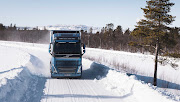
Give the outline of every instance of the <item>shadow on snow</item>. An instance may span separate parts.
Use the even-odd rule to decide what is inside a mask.
[[[85,70],[83,70],[82,77],[81,79],[87,79],[91,80],[98,79],[98,80],[102,78],[106,77],[106,74],[107,76],[109,69],[110,71],[110,68],[104,65],[93,62],[90,67],[89,69]]]

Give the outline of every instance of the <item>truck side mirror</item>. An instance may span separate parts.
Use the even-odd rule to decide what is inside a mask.
[[[53,43],[50,43],[49,46],[49,52],[52,56],[51,49],[51,44]]]
[[[85,54],[85,44],[83,44],[83,51]]]
[[[82,43],[83,49],[83,53],[82,56],[85,52],[85,44]]]

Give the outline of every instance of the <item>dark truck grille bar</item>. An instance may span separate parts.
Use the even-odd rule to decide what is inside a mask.
[[[59,73],[76,73],[78,66],[78,61],[56,61],[56,66],[58,70]]]
[[[57,40],[79,40],[79,38],[77,37],[57,37]]]
[[[60,33],[79,33],[79,31],[53,31],[53,34]]]

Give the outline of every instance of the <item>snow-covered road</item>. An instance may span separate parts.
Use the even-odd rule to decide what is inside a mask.
[[[0,56],[0,60],[4,62],[0,66],[0,102],[40,102],[38,101],[45,102],[111,102],[172,102],[174,101],[168,98],[170,97],[165,96],[154,90],[152,86],[147,84],[144,84],[136,79],[134,76],[129,77],[125,73],[121,73],[111,69],[101,64],[91,61],[87,59],[83,59],[83,75],[81,79],[54,79],[50,78],[49,64],[50,56],[48,52],[48,45],[34,44],[25,43],[3,42],[1,40],[0,47],[0,51],[2,51]],[[9,56],[7,59],[7,54]]]
[[[43,96],[42,102],[111,102],[109,101],[118,102],[123,102],[122,99],[124,97],[121,97],[110,92],[104,89],[101,84],[94,83],[92,80],[88,80],[84,79],[80,80],[68,79],[48,79],[46,83],[45,93]]]
[[[127,98],[125,97],[127,96],[120,96],[116,94],[111,91],[106,90],[104,86],[100,83],[98,83],[93,79],[98,78],[96,79],[100,78],[105,77],[107,73],[107,71],[99,69],[103,67],[102,65],[97,64],[85,59],[83,59],[83,75],[81,79],[50,79],[52,78],[47,79],[45,86],[44,93],[42,100],[42,102],[111,102],[109,101],[116,102],[124,102],[123,99]],[[136,102],[138,102],[133,99],[134,101],[132,99],[127,102]],[[95,70],[97,69],[98,71]],[[124,101],[126,102],[128,101]],[[99,74],[100,73],[102,74]]]

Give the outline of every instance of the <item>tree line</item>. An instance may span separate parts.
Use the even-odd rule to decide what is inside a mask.
[[[153,47],[147,47],[149,46],[144,47],[141,45],[136,43],[140,41],[137,39],[141,39],[142,41],[142,38],[140,38],[136,39],[138,38],[132,34],[136,31],[137,31],[137,28],[131,31],[129,28],[123,31],[123,30],[122,26],[119,25],[116,27],[115,28],[113,23],[109,23],[111,24],[106,24],[106,26],[104,27],[102,27],[101,31],[94,33],[92,28],[90,28],[89,32],[81,30],[81,34],[82,42],[88,47],[96,48],[109,49],[124,51],[135,52],[139,52],[143,53],[148,51],[149,52],[154,53]],[[14,25],[11,24],[11,25],[7,27],[2,24],[0,24],[0,40],[12,41],[16,41],[34,43],[44,43],[48,44],[49,42],[49,31],[45,29],[46,30],[39,30],[37,27],[30,30],[26,27],[22,28],[24,29],[20,29]],[[164,37],[164,42],[171,44],[164,47],[168,52],[174,52],[179,54],[180,52],[180,28],[178,27],[171,27],[173,28],[169,28],[169,32],[167,32],[171,35],[167,35],[172,39],[167,40],[167,37]],[[175,57],[178,55],[174,54],[174,58]],[[173,44],[173,48],[172,46]]]
[[[8,25],[7,27],[2,24],[0,24],[0,40],[11,41],[27,42],[32,43],[49,43],[49,31],[45,29],[46,30],[39,30],[38,28],[34,28],[30,30],[26,27],[20,28],[16,27],[16,25],[13,26],[12,23],[9,27]]]
[[[123,30],[121,26],[120,25],[118,26],[114,29],[114,24],[112,23],[109,24],[106,24],[106,26],[102,28],[100,32],[95,32],[97,33],[93,34],[92,31],[94,29],[90,28],[89,32],[85,31],[81,31],[82,37],[82,42],[84,42],[88,47],[99,48],[107,49],[122,50],[129,50],[128,40],[129,42],[131,39],[131,35],[130,37],[131,32],[130,29],[126,29],[123,33]]]
[[[136,43],[138,42],[140,38],[143,44],[142,38],[139,37],[139,38],[135,35],[132,34],[136,31],[137,31],[137,28],[131,31],[129,28],[123,31],[122,26],[118,25],[114,30],[114,24],[112,23],[108,24],[106,24],[106,26],[102,28],[100,32],[92,33],[93,28],[90,28],[89,32],[81,30],[82,38],[82,42],[88,47],[95,48],[110,49],[124,51],[135,52],[139,52],[143,53],[146,52],[150,52],[152,55],[154,52],[153,47],[139,45],[139,44]],[[169,32],[166,33],[170,34],[168,36],[164,36],[164,42],[168,43],[165,47],[166,51],[170,52],[174,52],[180,54],[180,28],[178,27],[171,27],[173,28],[169,28]],[[171,39],[167,40],[167,38],[168,37]],[[146,41],[145,38],[144,40]]]

